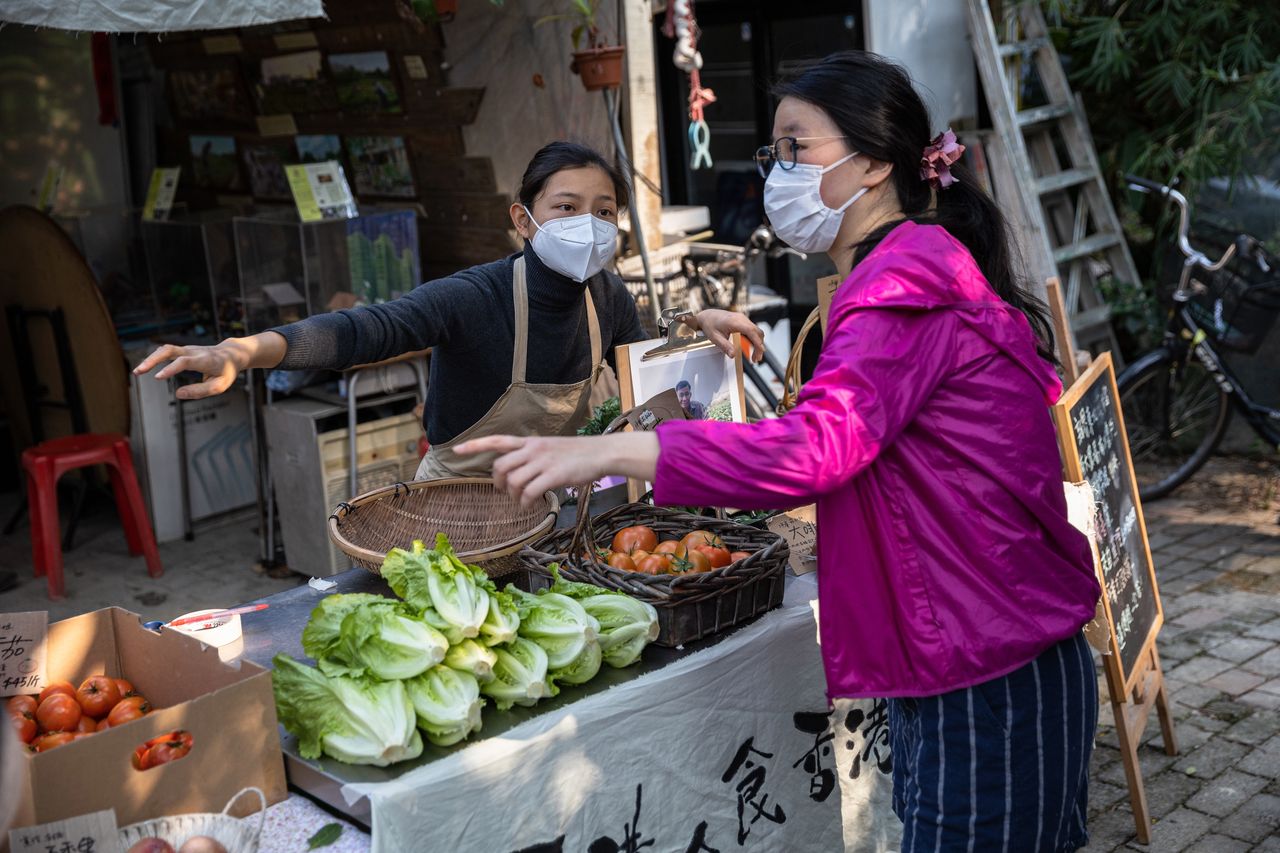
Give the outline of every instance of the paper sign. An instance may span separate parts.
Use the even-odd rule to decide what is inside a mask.
[[[46,649],[48,614],[44,611],[0,613],[0,696],[39,693],[46,685]]]
[[[37,209],[48,214],[52,210],[63,175],[63,168],[55,164],[50,164],[45,171],[38,194]]]
[[[177,184],[180,176],[180,166],[170,168],[157,168],[153,170],[142,216],[143,220],[167,221],[175,197]]]
[[[835,293],[843,281],[839,274],[818,278],[816,283],[820,312],[820,328],[825,337],[830,310]]]
[[[241,42],[238,36],[215,36],[202,38],[202,42],[206,55],[213,55],[239,53],[243,50]]]
[[[316,221],[324,219],[353,218],[358,214],[355,202],[341,166],[337,161],[330,160],[319,163],[286,165],[285,169],[300,217],[304,221]]]
[[[122,849],[115,811],[111,809],[44,824],[9,830],[10,853],[81,853],[86,850],[95,853],[121,853]]]
[[[298,131],[295,120],[292,114],[287,113],[255,117],[259,133],[262,137],[287,136],[297,135]]]
[[[410,79],[424,80],[428,79],[428,72],[422,57],[415,55],[407,55],[403,57],[403,63],[407,74]]]
[[[318,47],[318,43],[315,34],[310,31],[274,35],[273,40],[277,49],[282,50],[292,50]]]
[[[770,518],[766,526],[770,531],[781,536],[787,541],[790,548],[789,564],[794,574],[798,576],[812,572],[817,568],[816,545],[816,505],[807,505]]]

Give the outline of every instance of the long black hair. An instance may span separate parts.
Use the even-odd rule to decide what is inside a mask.
[[[962,160],[949,167],[957,182],[935,194],[929,182],[920,178],[920,163],[924,150],[934,138],[928,112],[904,68],[871,52],[852,50],[835,53],[776,84],[773,91],[776,98],[793,97],[823,109],[847,138],[851,148],[876,160],[892,164],[891,182],[906,220],[942,226],[969,250],[987,280],[1003,300],[1023,312],[1037,337],[1039,353],[1053,363],[1052,339],[1046,306],[1023,287],[1015,268],[1015,256],[1003,215]],[[875,229],[855,246],[855,266],[904,220],[898,219]]]
[[[518,193],[520,203],[531,209],[535,200],[543,191],[548,180],[556,173],[562,170],[593,166],[602,169],[612,182],[617,203],[620,209],[628,206],[629,199],[626,182],[621,172],[601,154],[591,147],[571,141],[555,141],[544,146],[536,152],[525,170]]]

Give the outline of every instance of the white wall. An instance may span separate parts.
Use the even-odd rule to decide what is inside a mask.
[[[475,123],[463,129],[467,155],[492,158],[499,192],[514,194],[530,158],[543,144],[559,139],[569,139],[590,145],[611,158],[613,147],[602,93],[585,91],[578,76],[570,72],[572,22],[558,21],[535,27],[535,21],[549,13],[544,3],[508,2],[501,7],[474,1],[462,4],[456,19],[443,25],[449,85],[457,87],[481,86],[487,88]],[[602,2],[599,15],[601,29],[611,43],[617,43],[616,6]]]
[[[961,119],[977,119],[977,89],[973,56],[967,28],[964,0],[863,0],[867,49],[903,64],[910,72],[930,112],[934,133],[939,132]]]

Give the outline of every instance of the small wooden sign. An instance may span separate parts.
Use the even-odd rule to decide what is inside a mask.
[[[298,133],[296,122],[292,114],[285,113],[265,116],[257,116],[256,121],[259,133],[262,137],[292,136]]]
[[[206,55],[236,54],[243,52],[243,46],[239,36],[214,36],[206,37],[201,40]]]
[[[819,302],[821,331],[825,337],[827,328],[830,310],[835,294],[843,280],[839,274],[828,276],[817,279],[817,293]]]
[[[10,853],[34,853],[90,851],[94,853],[121,853],[122,849],[115,811],[110,809],[43,824],[9,830]]]
[[[45,610],[24,612],[0,613],[0,696],[8,696],[39,693],[47,684],[46,668],[48,615]]]
[[[1178,749],[1156,643],[1163,615],[1110,353],[1100,355],[1052,408],[1067,482],[1088,482],[1096,499],[1097,569],[1103,592],[1103,605],[1110,628],[1111,654],[1102,657],[1127,778],[1138,838],[1143,843],[1150,842],[1150,820],[1137,752],[1152,709],[1158,712],[1166,754],[1177,755]]]
[[[301,31],[299,32],[279,34],[273,37],[273,42],[278,50],[298,50],[319,47],[315,33],[311,31]]]

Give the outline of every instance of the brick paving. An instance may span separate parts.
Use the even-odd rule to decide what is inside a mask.
[[[1103,705],[1092,764],[1088,851],[1188,851],[1192,853],[1232,853],[1236,851],[1280,851],[1280,525],[1274,501],[1263,498],[1242,509],[1238,501],[1220,505],[1176,496],[1144,508],[1166,622],[1157,644],[1165,670],[1181,752],[1178,756],[1165,756],[1156,717],[1153,713],[1139,752],[1153,825],[1151,846],[1138,844],[1110,706]]]

